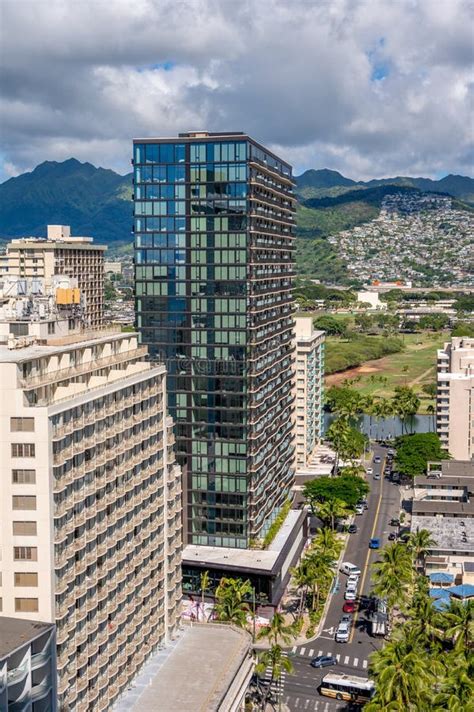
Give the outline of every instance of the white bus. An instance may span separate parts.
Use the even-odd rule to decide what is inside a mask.
[[[375,687],[374,682],[366,678],[342,673],[331,673],[324,676],[321,682],[319,690],[321,695],[347,701],[355,702],[362,704],[369,701],[373,696],[375,692]]]

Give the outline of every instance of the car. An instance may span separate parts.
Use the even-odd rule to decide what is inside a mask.
[[[346,601],[343,606],[343,612],[348,613],[353,613],[357,612],[358,608],[358,604],[357,601]]]
[[[352,615],[349,613],[343,613],[340,620],[341,623],[344,622],[351,624],[352,624]]]
[[[347,584],[345,592],[352,592],[356,593],[357,591],[357,586],[358,582],[351,582]]]
[[[356,515],[362,515],[364,511],[364,509],[363,505],[356,505],[355,507],[355,511]]]
[[[345,591],[344,597],[346,601],[354,601],[357,599],[357,595],[356,590],[352,589],[350,589]]]
[[[395,451],[393,449],[389,449],[387,453],[387,456],[393,458],[395,454]]]
[[[373,474],[373,468],[371,467],[367,467],[366,470],[367,475],[369,475]]]
[[[389,523],[390,523],[391,526],[398,526],[400,525],[400,521],[399,518],[393,517],[392,517]]]
[[[369,546],[370,549],[379,549],[380,547],[380,539],[377,537],[375,537],[370,539]]]
[[[373,460],[374,463],[377,464],[381,462],[381,457],[379,456],[375,456]]]
[[[373,479],[376,480],[380,480],[381,478],[381,477],[380,473],[376,473],[373,475]]]
[[[363,498],[364,499],[359,499],[356,504],[356,505],[360,505],[364,507],[364,509],[368,509],[368,503],[367,499]]]
[[[350,624],[346,622],[340,622],[336,631],[335,638],[336,642],[340,642],[344,643],[349,641],[350,631]]]
[[[336,665],[337,663],[337,657],[330,655],[321,655],[316,657],[311,660],[311,666],[315,668],[319,668]]]
[[[355,524],[351,524],[348,528],[348,533],[353,534],[353,533],[357,533],[358,529],[356,525]]]
[[[390,541],[392,541],[396,540],[397,536],[395,532],[391,532],[388,537],[389,542]]]
[[[353,564],[349,562],[345,562],[340,566],[340,571],[348,576],[352,574],[358,575],[362,574],[360,568]]]
[[[359,581],[359,575],[355,574],[350,574],[346,585],[349,586],[349,584],[353,584],[357,585]]]

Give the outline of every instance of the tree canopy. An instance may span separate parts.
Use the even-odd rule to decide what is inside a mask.
[[[314,510],[318,503],[322,503],[334,500],[339,500],[349,507],[354,507],[358,500],[359,500],[368,493],[369,487],[365,479],[356,475],[343,474],[337,477],[322,476],[314,479],[306,483],[303,488],[303,495]]]
[[[403,475],[411,477],[422,475],[426,472],[428,461],[438,461],[450,458],[449,454],[441,448],[441,443],[437,434],[433,433],[418,433],[410,435],[405,435],[396,439],[396,466],[399,472]]]

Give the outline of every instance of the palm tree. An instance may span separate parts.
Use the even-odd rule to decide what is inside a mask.
[[[459,651],[468,651],[474,647],[474,600],[461,601],[451,598],[449,606],[439,617],[438,620],[444,631],[444,638],[454,643],[455,649]]]
[[[283,670],[290,674],[293,672],[293,665],[291,661],[285,654],[280,645],[274,644],[268,649],[258,654],[258,663],[255,668],[256,672],[259,676],[264,675],[269,666],[271,671],[271,678],[266,693],[262,702],[262,710],[266,709],[267,703],[271,693],[272,682],[280,680]]]
[[[284,616],[280,613],[276,612],[273,616],[269,624],[261,628],[257,636],[257,639],[267,638],[271,644],[277,645],[279,640],[282,640],[286,645],[290,644],[294,636],[294,629],[292,625],[286,624]]]
[[[300,601],[298,609],[297,620],[299,621],[303,614],[304,603],[306,602],[311,579],[309,568],[306,564],[304,558],[299,565],[291,571],[296,587],[300,592]]]
[[[204,601],[205,593],[209,587],[210,578],[209,573],[206,569],[206,571],[202,572],[200,577],[201,599],[201,603],[202,617],[204,623],[205,621],[205,616]]]
[[[222,578],[216,590],[216,606],[215,608],[218,620],[233,623],[238,626],[245,628],[247,623],[247,618],[251,608],[245,599],[250,597],[253,591],[249,579],[244,582],[240,579],[226,578]]]
[[[331,526],[331,530],[334,531],[336,520],[344,517],[348,515],[349,511],[345,503],[341,499],[333,498],[317,504],[317,513],[320,519],[321,519],[325,522],[329,522]]]
[[[426,667],[426,653],[416,637],[401,631],[395,638],[371,656],[370,673],[376,684],[377,693],[370,706],[366,706],[367,712],[383,709],[385,704],[388,709],[418,712],[429,709],[431,690],[436,679],[435,675],[443,668],[439,662]]]
[[[312,551],[316,552],[324,556],[326,555],[334,560],[339,554],[343,545],[331,528],[325,527],[320,529],[314,538],[311,547]]]
[[[335,453],[334,473],[337,474],[338,468],[338,464],[340,456],[340,452],[344,447],[350,435],[351,429],[347,421],[343,418],[339,417],[331,422],[326,432],[326,438],[331,444],[334,449]]]
[[[385,423],[385,419],[393,415],[393,408],[392,404],[390,400],[385,398],[381,398],[374,402],[372,409],[372,413],[376,419],[377,423],[382,419]],[[382,427],[382,432],[384,431],[384,427]]]
[[[474,709],[474,684],[472,675],[470,673],[468,663],[465,657],[456,654],[453,658],[453,655],[443,656],[443,661],[445,669],[445,673],[440,685],[437,686],[437,692],[433,698],[433,711],[447,710],[450,712],[465,712]]]
[[[436,545],[436,541],[432,537],[430,531],[423,529],[417,529],[417,531],[411,534],[408,541],[408,547],[412,553],[414,565],[416,569],[420,564],[423,566],[426,555],[432,547]]]
[[[373,566],[373,588],[375,593],[387,599],[388,606],[391,610],[396,604],[400,607],[407,602],[409,589],[412,583],[413,576],[410,555],[406,547],[398,543],[388,545],[381,550],[380,559]]]

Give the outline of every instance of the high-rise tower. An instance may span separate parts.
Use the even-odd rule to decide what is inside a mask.
[[[293,415],[293,256],[294,201],[291,166],[242,133],[219,133],[195,132],[168,139],[138,139],[134,141],[134,164],[136,307],[141,342],[149,346],[152,357],[165,362],[168,372],[168,406],[176,423],[179,462],[185,467],[185,520],[188,543],[245,548],[255,539],[261,538],[290,493],[293,477],[294,444],[292,427]]]

